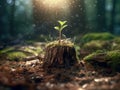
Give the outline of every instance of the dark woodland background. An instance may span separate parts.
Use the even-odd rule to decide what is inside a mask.
[[[120,0],[67,0],[70,1],[70,9],[69,14],[65,14],[66,12],[61,11],[63,10],[55,9],[56,10],[44,9],[43,6],[38,2],[42,0],[0,0],[0,43],[7,42],[17,39],[31,39],[35,38],[39,36],[40,37],[46,35],[50,36],[55,37],[58,35],[57,31],[55,31],[53,27],[56,25],[58,20],[67,20],[68,22],[68,27],[64,32],[64,34],[68,37],[72,37],[79,36],[83,34],[85,34],[89,32],[109,32],[115,35],[120,35]]]

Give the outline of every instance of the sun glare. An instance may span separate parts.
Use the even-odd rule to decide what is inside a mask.
[[[42,0],[41,3],[42,3],[44,8],[49,9],[47,8],[52,9],[62,9],[67,10],[69,7],[69,3],[68,5],[69,1],[68,3],[69,0]]]
[[[70,10],[71,6],[70,7],[71,3],[71,0],[35,0],[35,4],[36,4],[38,11],[39,9],[41,13],[42,11],[41,15],[43,12],[43,14],[47,16],[47,15],[49,15],[49,16],[49,20],[51,17],[53,21],[53,17],[55,19],[65,18],[64,19],[69,17],[71,13],[71,8]],[[47,18],[48,18],[48,17],[45,17]]]

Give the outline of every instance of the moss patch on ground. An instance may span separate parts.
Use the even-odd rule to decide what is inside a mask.
[[[120,71],[120,51],[118,50],[113,51],[107,52],[106,58],[108,61],[108,63],[113,69],[118,70]]]
[[[15,49],[14,47],[8,47],[2,50],[0,50],[0,54],[2,54],[6,53]]]
[[[1,60],[7,60],[5,59],[10,60],[14,60],[12,61],[16,60],[14,61],[24,60],[25,57],[33,56],[37,56],[42,53],[43,53],[43,48],[42,50],[41,46],[33,46],[27,45],[29,46],[16,46],[8,47],[0,51],[0,56]]]
[[[86,62],[90,62],[95,59],[93,58],[96,57],[102,54],[105,54],[105,52],[101,50],[97,50],[99,51],[94,52],[91,54],[90,54],[83,58],[83,60],[88,61]]]
[[[110,40],[114,39],[115,35],[114,37],[112,34],[105,32],[107,33],[90,33],[86,34],[81,38],[81,42],[84,43],[94,40]]]
[[[118,50],[114,50],[114,51],[100,52],[95,52],[91,54],[90,54],[84,58],[84,61],[89,63],[93,62],[91,63],[94,63],[99,62],[97,63],[101,62],[99,63],[103,62],[107,63],[108,67],[109,66],[114,70],[120,71],[120,51]]]
[[[116,37],[116,38],[112,40],[112,45],[111,49],[114,50],[120,50],[120,37]]]
[[[38,47],[25,47],[23,50],[23,51],[28,52],[34,55],[38,55],[39,54],[43,51],[42,48]]]
[[[110,50],[111,46],[110,42],[108,41],[94,40],[89,42],[88,42],[84,44],[82,48],[85,50],[91,51],[102,50]]]
[[[26,54],[22,52],[15,51],[13,52],[7,53],[7,59],[10,60],[17,61],[22,60],[26,57],[28,56]]]

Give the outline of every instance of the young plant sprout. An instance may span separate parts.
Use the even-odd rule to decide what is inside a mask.
[[[68,22],[66,21],[60,21],[59,19],[58,24],[59,22],[59,26],[56,26],[53,28],[59,32],[59,44],[61,44],[62,34],[63,29],[69,25],[65,24]]]

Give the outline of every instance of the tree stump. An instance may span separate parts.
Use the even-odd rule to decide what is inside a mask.
[[[57,45],[53,46],[49,46],[46,48],[46,52],[44,60],[43,67],[49,67],[47,68],[51,67],[55,67],[62,68],[63,67],[64,68],[68,68],[72,66],[77,62],[76,53],[74,46],[70,47],[72,46],[64,46],[60,45]]]

